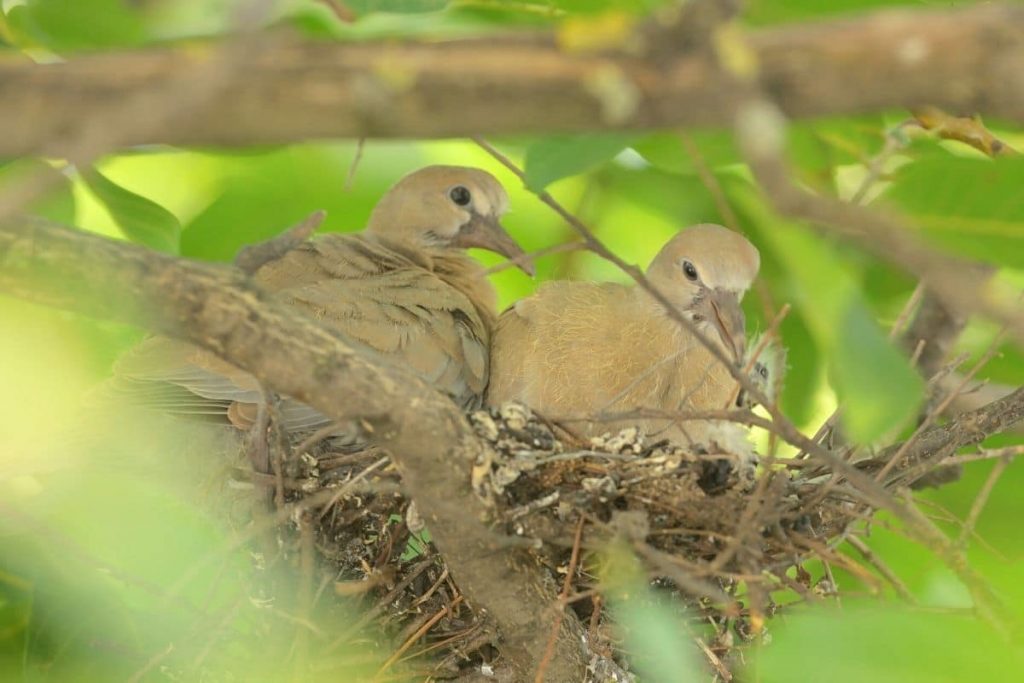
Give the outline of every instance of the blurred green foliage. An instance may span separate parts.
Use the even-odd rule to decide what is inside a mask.
[[[141,338],[138,330],[0,298],[0,630],[0,679],[34,681],[151,680],[284,680],[296,629],[278,618],[295,606],[266,604],[252,587],[282,579],[288,567],[257,571],[231,524],[231,496],[219,488],[217,445],[207,437],[81,407],[118,354]],[[921,399],[921,384],[885,335],[915,285],[911,278],[860,249],[773,214],[753,184],[728,130],[692,130],[615,135],[558,136],[494,141],[526,168],[531,189],[547,188],[628,261],[644,264],[676,230],[696,222],[735,222],[762,250],[761,285],[745,301],[750,330],[764,329],[783,302],[796,307],[780,327],[790,360],[781,406],[802,428],[813,431],[840,401],[850,434],[867,441],[906,427]],[[498,176],[513,197],[506,225],[528,251],[575,239],[575,235],[508,172],[471,142],[368,142],[349,184],[356,144],[335,142],[237,150],[152,148],[123,151],[79,172],[59,160],[19,159],[0,164],[0,193],[33,171],[58,174],[53,192],[29,208],[37,215],[193,258],[227,261],[245,244],[267,239],[320,208],[329,211],[323,230],[358,231],[384,189],[407,172],[429,163],[477,164]],[[871,605],[796,608],[768,624],[772,644],[760,646],[748,677],[762,681],[842,680],[1018,680],[1024,659],[1020,642],[957,610],[971,605],[969,595],[937,558],[899,533],[897,524],[882,515],[866,542],[906,584],[920,605],[901,606],[889,587]],[[1005,283],[1024,284],[1024,163],[1017,157],[992,161],[957,143],[918,134],[891,158],[866,199],[906,214],[909,224],[936,247],[991,263]],[[0,50],[47,60],[79,50],[130,47],[223,34],[238,8],[231,0],[4,0],[0,5]],[[322,1],[290,0],[276,3],[265,23],[316,37],[353,40],[379,36],[454,35],[558,25],[571,18],[613,12],[647,14],[668,1],[558,0],[539,2],[364,0],[345,3],[360,19],[342,25]],[[787,151],[801,182],[823,194],[851,198],[903,111],[793,124]],[[1024,538],[1019,529],[1024,472],[1015,463],[998,482],[967,546],[971,560],[1004,598],[1017,629],[1024,611]],[[649,681],[693,680],[692,636],[634,577],[632,593],[619,594],[617,615],[632,633],[639,663]],[[551,278],[626,279],[610,265],[585,252],[569,252],[540,259],[536,282],[511,269],[492,277],[504,307]],[[751,1],[744,21],[760,25],[891,6],[945,7],[967,3],[866,0],[778,2]],[[921,495],[927,509],[955,538],[993,464],[977,462],[958,483]],[[997,383],[1024,383],[1024,354],[1006,342],[978,376]],[[324,666],[324,680],[358,680],[377,660],[369,649],[333,659]],[[995,326],[976,320],[962,337],[957,351],[977,360],[994,340]],[[860,577],[833,566],[840,589],[852,595],[875,590]],[[331,633],[351,621],[347,613],[317,614],[318,626]],[[1024,147],[1021,131],[995,130],[1011,147]],[[1004,435],[990,445],[1021,442]]]

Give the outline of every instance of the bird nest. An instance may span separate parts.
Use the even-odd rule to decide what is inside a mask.
[[[769,616],[791,604],[835,593],[831,572],[809,571],[804,565],[814,558],[841,565],[847,557],[833,550],[853,522],[871,512],[810,468],[772,461],[759,463],[711,444],[690,450],[647,438],[632,429],[584,441],[563,432],[516,403],[469,414],[475,432],[490,448],[472,472],[474,494],[490,501],[493,526],[509,543],[518,544],[555,586],[572,569],[571,594],[561,596],[585,631],[584,646],[592,680],[630,680],[629,661],[612,618],[602,606],[602,586],[592,570],[598,548],[614,537],[625,541],[645,565],[656,593],[700,625],[698,642],[709,662],[709,677],[729,681],[731,669],[743,660],[744,645],[769,633]],[[334,645],[365,643],[368,637],[384,648],[387,670],[443,679],[487,675],[500,657],[500,637],[487,618],[466,603],[415,506],[399,493],[400,478],[383,451],[336,452],[326,442],[293,450],[283,472],[293,484],[283,493],[289,503],[309,503],[285,532],[294,542],[281,544],[297,553],[303,528],[312,533],[322,574],[333,577],[335,593],[343,602],[357,602],[360,616]],[[582,542],[576,530],[582,523],[587,527]]]

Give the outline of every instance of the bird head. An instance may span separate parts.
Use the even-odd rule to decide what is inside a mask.
[[[770,402],[776,401],[781,390],[786,369],[786,349],[779,343],[775,341],[762,341],[763,335],[757,335],[748,342],[742,365],[749,368],[749,377],[753,383]],[[745,391],[741,391],[737,398],[736,406],[740,408],[752,408],[755,404],[753,399]]]
[[[367,230],[371,234],[425,249],[466,249],[472,247],[486,249],[513,259],[524,255],[524,251],[509,235],[499,221],[508,208],[508,195],[497,179],[485,171],[469,167],[434,165],[410,173],[397,182],[377,204],[371,215]],[[535,274],[530,262],[519,262],[517,266],[529,275]]]
[[[722,226],[710,224],[704,224],[691,227],[679,233],[664,246],[652,262],[647,272],[651,283],[667,296],[669,300],[703,332],[720,339],[724,346],[737,362],[743,358],[745,346],[745,322],[740,302],[756,276],[759,268],[759,252],[745,237]]]

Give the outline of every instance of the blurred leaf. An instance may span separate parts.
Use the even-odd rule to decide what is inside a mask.
[[[766,683],[827,680],[833,683],[958,683],[971,680],[992,682],[1017,681],[1024,666],[1024,655],[1019,642],[1006,640],[976,617],[940,613],[914,612],[895,607],[869,609],[847,603],[842,610],[828,607],[793,615],[775,629],[772,646],[758,649],[756,662],[751,666],[751,676]]]
[[[902,355],[887,340],[869,313],[859,288],[842,261],[823,240],[812,235],[803,228],[782,220],[770,213],[749,190],[733,189],[735,197],[741,201],[749,215],[757,217],[763,241],[768,243],[792,280],[794,296],[818,346],[828,354],[830,367],[835,378],[843,412],[843,421],[851,436],[859,442],[871,442],[903,424],[914,415],[922,399],[923,383]]]
[[[57,169],[44,161],[34,158],[26,158],[12,161],[0,165],[0,193],[4,192],[7,187],[25,182],[32,183],[34,177],[45,176],[50,178],[52,188],[28,206],[26,212],[32,215],[40,216],[67,225],[73,225],[75,221],[75,203],[69,179]]]
[[[542,139],[528,146],[525,155],[526,186],[534,191],[541,191],[550,183],[562,178],[580,173],[613,158],[629,145],[634,136],[627,134],[610,133],[604,134],[561,135]]]
[[[788,360],[781,393],[781,406],[786,415],[798,424],[806,424],[814,414],[816,394],[819,385],[822,359],[817,347],[802,315],[798,313],[790,313],[780,326],[780,336],[787,353]]]
[[[95,169],[83,169],[80,175],[95,196],[103,204],[126,237],[132,241],[159,251],[175,254],[180,252],[181,226],[177,218],[169,211],[151,200],[130,191],[111,181]]]
[[[668,596],[659,596],[647,586],[646,574],[626,544],[621,542],[612,542],[605,550],[600,583],[606,587],[609,604],[618,624],[624,632],[630,663],[640,675],[640,680],[656,683],[687,683],[700,680],[704,677],[697,655],[693,635],[683,620],[681,604]]]
[[[1024,157],[1016,156],[993,160],[948,156],[944,158],[935,156],[901,166],[883,198],[897,204],[911,215],[926,238],[956,253],[989,262],[1024,269],[1024,196],[1020,191],[1024,184]]]
[[[831,0],[825,3],[818,0],[789,0],[782,2],[775,0],[750,0],[744,14],[744,19],[754,24],[768,24],[812,19],[830,15],[849,14],[863,14],[871,11],[894,7],[910,7],[915,8],[929,4],[940,4],[944,7],[961,6],[973,4],[972,0],[949,0],[941,3],[917,2],[910,0]]]
[[[627,12],[635,14],[646,14],[662,6],[673,4],[676,0],[551,0],[545,3],[565,11],[578,14],[587,14],[615,12]],[[471,3],[474,0],[467,0]]]
[[[93,49],[117,46],[137,45],[145,39],[145,33],[142,18],[129,2],[122,0],[27,0],[26,4],[14,7],[7,11],[8,25],[23,43],[42,45],[55,51]]]
[[[345,0],[344,4],[358,16],[374,12],[405,13],[415,13],[430,12],[442,9],[448,4],[448,0]]]
[[[400,173],[394,172],[386,180],[375,177],[374,165],[362,163],[351,191],[342,193],[351,159],[349,146],[329,145],[301,145],[287,148],[238,154],[222,154],[221,159],[226,166],[220,195],[185,226],[182,238],[182,254],[192,257],[213,260],[230,260],[241,246],[262,241],[277,235],[318,209],[327,210],[327,217],[322,230],[359,230],[364,226],[371,209],[389,183],[395,181]],[[414,156],[410,163],[417,164]]]

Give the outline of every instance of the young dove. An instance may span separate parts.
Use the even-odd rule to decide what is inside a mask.
[[[514,259],[524,253],[498,222],[508,205],[508,196],[497,180],[484,170],[455,166],[430,166],[405,176],[385,194],[374,209],[363,233],[327,234],[307,242],[257,269],[253,278],[280,299],[343,333],[357,348],[378,361],[407,367],[466,409],[479,407],[488,378],[488,349],[495,316],[495,293],[479,264],[464,252],[468,247],[484,248]],[[262,394],[254,377],[198,347],[163,337],[151,337],[127,353],[115,366],[118,387],[131,400],[175,414],[212,416],[244,429],[252,424]],[[279,405],[283,426],[290,431],[314,430],[331,423],[326,415],[287,397]]]
[[[491,350],[491,379],[487,400],[494,406],[514,399],[553,419],[587,417],[649,409],[676,412],[723,409],[738,396],[738,386],[728,370],[696,337],[671,318],[663,306],[640,287],[619,284],[560,281],[543,284],[535,294],[520,301],[499,316]],[[648,280],[715,345],[734,363],[743,358],[746,345],[741,299],[759,270],[759,252],[744,236],[717,225],[704,224],[681,231],[664,246],[647,269]],[[607,421],[590,420],[566,425],[583,435],[593,437],[637,424],[649,438],[666,438],[679,443],[706,443],[709,421],[674,421],[649,417]]]

